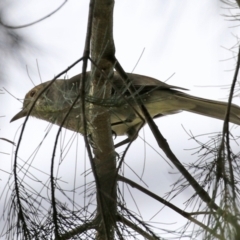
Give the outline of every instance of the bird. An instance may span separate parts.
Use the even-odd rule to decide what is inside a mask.
[[[206,99],[190,95],[182,91],[188,90],[181,87],[173,86],[151,77],[132,73],[127,73],[128,79],[128,83],[122,79],[118,73],[114,70],[113,77],[109,80],[112,88],[110,99],[102,99],[97,96],[90,96],[88,93],[93,75],[90,71],[86,73],[87,80],[85,85],[85,109],[89,109],[90,104],[97,104],[103,106],[102,111],[108,111],[110,115],[111,129],[115,136],[127,135],[127,138],[114,146],[117,147],[136,139],[139,131],[145,124],[144,116],[140,109],[140,105],[143,104],[153,119],[185,111],[213,118],[224,120],[228,103],[220,101]],[[79,74],[69,79],[58,79],[47,88],[51,81],[44,82],[31,89],[25,96],[22,110],[13,117],[10,123],[28,115],[30,109],[36,100],[30,115],[39,119],[41,119],[60,126],[68,112],[68,116],[63,124],[64,128],[83,134],[84,135],[81,93],[79,85],[82,74]],[[240,126],[240,107],[231,103],[231,108],[229,121]],[[91,134],[91,129],[95,129],[87,118],[87,134]],[[99,89],[99,95],[104,92],[104,85]]]

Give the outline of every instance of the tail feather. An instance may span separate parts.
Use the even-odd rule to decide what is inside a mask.
[[[179,103],[180,101],[183,105],[182,111],[183,110],[203,115],[218,119],[223,120],[225,119],[228,103],[206,99],[195,97],[184,93],[178,92],[176,97],[179,98]],[[230,111],[229,121],[238,125],[240,125],[240,107],[232,103]],[[189,108],[189,101],[190,101],[193,107]],[[184,105],[188,106],[188,107],[184,108]]]

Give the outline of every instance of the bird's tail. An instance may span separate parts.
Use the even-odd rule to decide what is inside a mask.
[[[182,110],[188,111],[190,112],[199,114],[222,120],[226,119],[225,118],[226,113],[228,104],[224,102],[200,98],[189,95],[181,92],[177,92],[175,96],[179,101],[182,105]],[[238,125],[240,125],[240,107],[232,103],[230,111],[229,121]],[[189,108],[189,103],[193,107]],[[186,108],[183,106],[187,106]]]

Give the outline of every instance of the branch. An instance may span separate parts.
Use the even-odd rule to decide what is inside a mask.
[[[0,140],[6,141],[6,142],[10,143],[15,146],[16,144],[12,141],[5,138],[0,138]]]
[[[57,9],[45,16],[44,17],[37,20],[31,23],[26,24],[18,26],[14,26],[8,25],[2,22],[2,19],[0,19],[0,24],[5,27],[11,29],[18,29],[28,27],[40,22],[51,16],[62,8],[67,2],[67,0],[65,0]]]
[[[127,219],[120,215],[117,215],[117,221],[121,222],[131,228],[142,236],[149,240],[153,240],[160,239],[162,238],[157,238],[152,236],[139,227],[138,226]]]
[[[146,108],[142,103],[140,107],[145,118],[159,146],[176,167],[188,181],[189,183],[204,202],[208,203],[207,204],[210,208],[214,208],[215,210],[219,209],[219,205],[218,207],[212,200],[208,194],[199,184],[185,168],[177,158],[171,150],[166,140],[162,135],[159,130],[157,126],[151,117]],[[118,59],[115,59],[116,63],[115,62],[115,67],[121,77],[126,81],[128,78],[125,72],[117,60]],[[134,88],[130,90],[134,91]]]
[[[90,133],[94,155],[94,162],[91,162],[94,173],[97,186],[97,215],[101,216],[101,221],[97,229],[96,239],[114,239],[114,227],[116,223],[115,219],[116,211],[116,182],[114,178],[116,170],[116,159],[113,142],[109,111],[103,106],[91,103],[87,103],[86,110],[86,115],[88,122],[88,129]],[[111,78],[113,75],[113,65],[109,59],[114,58],[115,53],[115,49],[113,37],[113,16],[114,0],[94,0],[92,8],[92,18],[88,20],[91,21],[91,57],[94,62],[96,62],[100,70],[93,65],[91,66],[92,79],[88,81],[89,89],[88,95],[91,97],[101,99],[109,99],[111,96]],[[107,78],[101,73],[102,71],[109,77]],[[89,44],[90,42],[85,43]]]
[[[17,167],[17,157],[24,131],[29,117],[37,101],[43,93],[44,92],[55,82],[55,80],[68,71],[83,59],[81,58],[80,58],[70,66],[56,76],[39,94],[36,98],[31,107],[26,117],[22,126],[15,153],[13,170],[15,187],[16,195],[16,199],[19,210],[18,214],[19,218],[18,221],[22,222],[24,229],[24,230],[28,236],[30,234],[26,224],[24,214],[21,203],[20,191],[18,182]],[[54,159],[55,152],[54,151],[52,159]]]
[[[135,188],[149,196],[162,203],[166,206],[170,208],[185,218],[199,226],[210,233],[214,236],[219,239],[221,239],[221,236],[217,234],[211,229],[197,220],[195,218],[191,217],[192,213],[188,213],[177,207],[173,204],[169,202],[155,194],[143,187],[139,185],[135,182],[131,181],[131,180],[119,175],[118,176],[118,180],[124,182],[128,184],[132,187]],[[194,214],[196,214],[195,212]]]
[[[92,221],[79,226],[72,230],[60,236],[60,239],[65,240],[70,239],[78,234],[78,235],[88,230],[92,229],[96,229],[97,226],[99,222],[97,218],[96,218]]]

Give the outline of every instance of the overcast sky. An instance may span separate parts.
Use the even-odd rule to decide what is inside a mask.
[[[238,28],[230,28],[237,23],[227,21],[223,14],[230,14],[220,1],[198,0],[153,0],[149,1],[137,0],[116,0],[114,15],[114,37],[116,48],[116,55],[126,72],[132,72],[143,50],[144,52],[134,72],[156,78],[163,81],[174,75],[167,83],[190,89],[189,94],[211,99],[227,101],[228,89],[220,87],[230,84],[233,78],[233,72],[235,65],[235,59],[229,60],[233,55],[231,51],[227,50],[235,45]],[[19,33],[23,33],[32,45],[27,46],[20,64],[7,57],[4,79],[1,83],[0,89],[5,88],[17,98],[23,99],[26,93],[33,87],[26,70],[26,66],[35,85],[41,82],[38,72],[37,60],[42,81],[46,81],[52,78],[82,56],[85,38],[89,1],[83,1],[71,0],[60,10],[56,14],[37,24],[30,27],[17,30]],[[169,174],[178,170],[170,167],[159,155],[165,156],[158,148],[150,131],[146,126],[140,134],[155,150],[144,144],[141,138],[134,142],[126,158],[126,162],[140,177],[144,169],[143,179],[152,191],[162,196],[170,189],[170,185],[180,176]],[[222,121],[189,113],[182,113],[157,120],[158,127],[181,162],[194,162],[197,156],[192,156],[193,151],[183,151],[197,145],[191,140],[182,127],[196,135],[220,131],[222,127]],[[4,13],[4,19],[8,25],[22,25],[36,20],[50,13],[59,6],[60,1],[43,1],[24,0],[11,2]],[[79,160],[77,164],[77,185],[83,185],[83,178],[80,174],[89,166],[85,154],[83,139],[79,134],[74,140],[70,151],[60,166],[58,176],[68,182],[65,187],[70,189],[74,178],[76,153]],[[0,118],[0,136],[17,142],[20,127],[23,119],[10,124],[10,119],[21,109],[22,104],[7,93],[0,95],[0,115],[5,117]],[[26,161],[32,161],[31,155],[44,137],[48,124],[42,120],[30,118],[21,145],[19,156]],[[54,137],[58,128],[53,126],[32,164],[48,173]],[[163,206],[151,199],[147,211],[144,207],[149,198],[133,190],[142,213],[147,221]],[[0,152],[9,153],[0,155],[1,168],[8,172],[12,170],[13,148],[8,142],[0,141]],[[177,225],[178,218],[165,208],[163,212],[158,214],[152,221],[168,223],[175,229]],[[190,188],[177,202],[179,207],[184,208],[184,202],[192,192]],[[139,179],[125,166],[125,176],[140,183]],[[67,73],[70,78],[81,71],[81,64]],[[2,171],[1,176],[2,181],[1,186],[5,185],[8,174]],[[136,211],[133,201],[129,198],[129,207]],[[235,98],[234,103],[240,104],[239,98]],[[67,136],[71,138],[72,132],[67,132]],[[163,229],[167,225],[157,225]],[[239,134],[238,128],[235,133]]]

